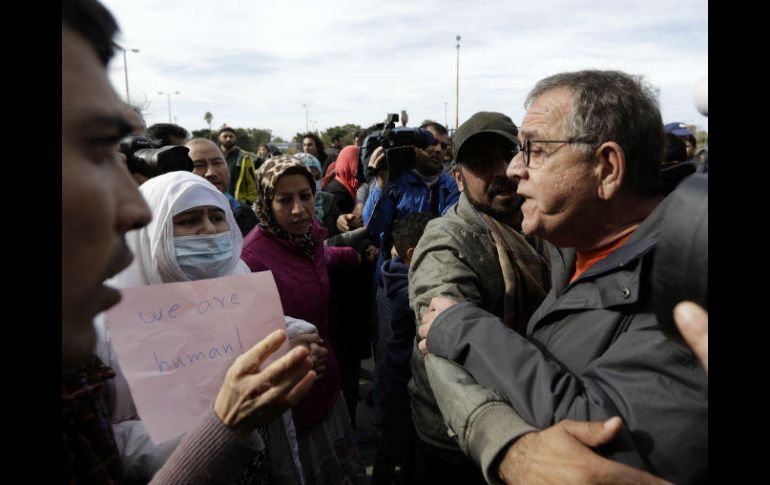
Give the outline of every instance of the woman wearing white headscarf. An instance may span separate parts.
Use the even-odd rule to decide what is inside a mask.
[[[164,283],[186,281],[250,273],[249,268],[240,259],[243,240],[227,199],[215,186],[203,178],[188,172],[172,172],[148,180],[139,189],[153,212],[153,219],[146,227],[126,233],[126,241],[135,258],[131,265],[107,283],[114,288],[129,288]],[[145,428],[138,418],[130,392],[113,354],[103,316],[96,321],[98,338],[96,354],[116,371],[116,376],[106,395],[126,479],[147,480],[159,469],[179,442],[180,437],[156,446],[150,441]],[[278,420],[252,435],[257,447],[262,449],[242,478],[240,483],[303,483],[295,431],[289,411]],[[291,343],[320,342],[315,327],[304,321],[286,317],[287,331]],[[323,370],[323,356],[319,357],[319,370]],[[270,452],[264,448],[265,438]]]

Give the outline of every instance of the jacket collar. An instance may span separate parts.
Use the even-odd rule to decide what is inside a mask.
[[[528,334],[542,324],[548,316],[560,311],[568,311],[598,309],[638,303],[641,297],[640,292],[643,285],[642,277],[643,269],[651,260],[645,257],[653,251],[660,237],[660,227],[665,210],[665,200],[649,215],[634,233],[628,242],[590,268],[573,283],[569,283],[569,279],[574,272],[575,267],[576,253],[574,248],[558,248],[549,244],[552,275],[552,290],[532,317],[528,330]]]
[[[583,280],[592,278],[599,275],[628,265],[654,248],[660,236],[660,227],[667,203],[667,198],[657,206],[636,230],[628,241],[605,258],[588,269],[575,283]],[[576,253],[575,248],[559,248],[549,244],[551,252],[553,287],[559,293],[566,289],[568,281],[575,269]]]

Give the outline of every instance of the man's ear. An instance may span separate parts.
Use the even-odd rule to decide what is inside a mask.
[[[464,188],[462,182],[461,168],[457,167],[459,168],[453,168],[452,167],[451,172],[454,177],[457,187],[460,192],[464,192]]]
[[[415,248],[413,247],[411,247],[407,249],[406,253],[407,259],[406,257],[406,262],[409,263],[411,262]]]
[[[611,199],[618,195],[625,178],[625,167],[626,163],[624,151],[617,142],[605,142],[596,149],[596,156],[598,163],[597,169],[599,178],[598,195],[601,199],[606,201]]]

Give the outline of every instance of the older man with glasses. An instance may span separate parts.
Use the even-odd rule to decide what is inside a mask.
[[[661,220],[667,204],[659,194],[659,168],[663,153],[663,125],[654,92],[639,78],[615,71],[585,71],[557,74],[540,81],[527,97],[528,110],[518,133],[522,148],[508,166],[508,177],[518,181],[518,194],[524,198],[522,228],[527,235],[540,237],[553,244],[550,253],[552,288],[529,321],[525,337],[500,323],[500,319],[474,305],[436,296],[422,318],[420,349],[463,366],[475,382],[503,396],[493,405],[472,409],[459,391],[434,389],[441,410],[465,450],[480,462],[488,480],[515,483],[618,483],[642,469],[677,483],[696,483],[708,478],[708,379],[687,346],[664,337],[651,304],[651,264],[660,235]],[[640,482],[656,480],[647,473],[633,477]],[[601,445],[601,458],[585,448]],[[579,423],[572,420],[606,422]]]

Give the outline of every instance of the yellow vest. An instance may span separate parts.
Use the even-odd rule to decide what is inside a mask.
[[[250,155],[242,150],[243,156],[239,173],[236,181],[234,185],[234,197],[237,201],[250,206],[256,201],[257,190],[255,176],[254,165]]]

